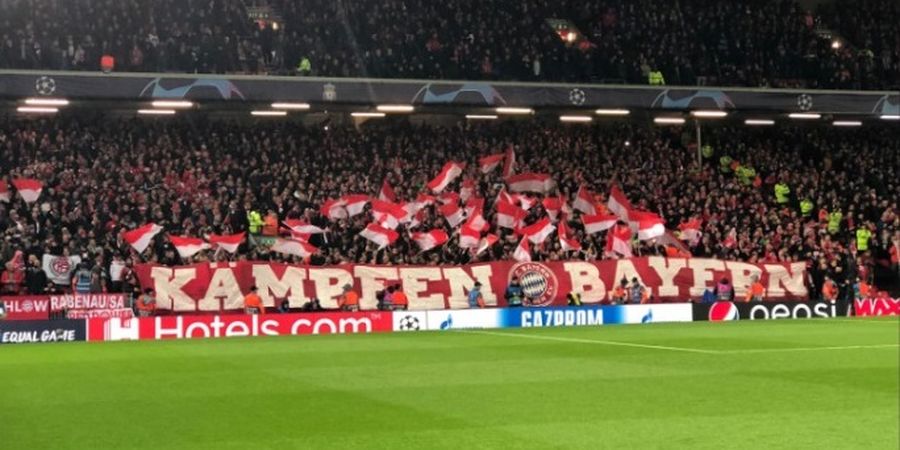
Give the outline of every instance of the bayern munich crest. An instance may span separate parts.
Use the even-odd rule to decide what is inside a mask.
[[[50,267],[55,275],[59,275],[68,274],[72,268],[70,264],[69,258],[64,256],[60,256],[51,258]]]
[[[534,306],[547,306],[551,304],[556,296],[558,288],[558,280],[551,270],[547,267],[539,263],[527,262],[515,265],[509,272],[509,282],[514,277],[518,277],[524,293],[527,299],[527,304]]]

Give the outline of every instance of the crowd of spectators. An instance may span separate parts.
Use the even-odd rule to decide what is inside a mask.
[[[812,268],[850,259],[863,277],[871,277],[873,265],[896,265],[900,240],[900,151],[897,127],[875,126],[860,130],[801,127],[756,128],[713,126],[704,131],[704,157],[699,159],[692,132],[683,129],[618,123],[568,126],[539,120],[457,125],[415,124],[399,119],[361,125],[304,126],[291,123],[237,123],[201,120],[151,122],[111,118],[61,117],[50,120],[7,119],[0,127],[0,175],[8,182],[17,177],[36,178],[45,184],[40,198],[32,204],[13,194],[9,203],[0,202],[0,258],[5,264],[19,257],[37,267],[42,255],[80,255],[101,273],[114,261],[148,261],[174,265],[183,263],[164,234],[199,237],[248,231],[248,212],[275,216],[275,220],[303,219],[328,231],[310,239],[320,252],[303,262],[316,265],[350,262],[385,264],[453,264],[511,258],[519,239],[511,230],[495,227],[494,200],[504,185],[499,169],[483,175],[478,168],[477,158],[514,148],[517,172],[550,173],[558,186],[550,195],[562,194],[571,205],[582,185],[598,194],[597,203],[604,203],[612,185],[616,183],[637,207],[660,214],[671,231],[690,219],[702,219],[702,237],[687,243],[693,256],[752,261],[807,261]],[[485,199],[485,217],[501,241],[477,258],[458,246],[456,238],[437,249],[421,253],[402,224],[398,242],[382,250],[358,235],[372,219],[368,212],[346,220],[328,221],[319,210],[325,200],[353,193],[377,196],[384,180],[392,185],[399,200],[413,201],[447,161],[468,162],[468,168],[447,190],[459,192],[462,179],[475,181],[474,194]],[[534,260],[604,259],[605,233],[585,235],[578,211],[565,219],[584,251],[564,252],[555,236],[531,250]],[[271,252],[251,237],[236,254],[201,252],[193,260],[236,258],[301,262],[298,258]],[[120,234],[149,222],[160,224],[165,230],[142,255],[135,254]],[[452,236],[456,231],[432,205],[414,232],[442,228]],[[666,249],[651,241],[634,242],[636,255],[666,254]],[[532,223],[547,215],[540,203],[530,210],[525,223]],[[864,227],[872,232],[865,249],[859,248],[856,231]],[[789,188],[780,201],[774,194],[776,185]]]
[[[236,0],[127,0],[1,0],[0,5],[0,68],[99,70],[100,55],[114,55],[117,70],[129,71],[296,74],[341,77],[430,78],[626,83],[645,84],[651,71],[660,71],[667,84],[873,89],[887,89],[900,85],[900,4],[893,0],[824,3],[811,12],[794,0],[757,0],[742,2],[711,2],[703,0],[604,0],[589,2],[570,0],[479,1],[471,0],[380,0],[376,1],[262,0],[255,3]],[[266,6],[276,19],[250,20],[248,9]],[[562,29],[553,29],[547,19],[563,19]],[[819,30],[830,30],[841,45],[833,49],[830,35]],[[569,22],[577,31],[569,42]]]

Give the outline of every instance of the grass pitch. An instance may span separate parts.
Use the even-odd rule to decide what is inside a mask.
[[[898,370],[900,322],[893,320],[816,320],[604,326],[600,327],[198,340],[188,341],[43,344],[0,347],[0,449],[151,449],[424,448],[428,449],[515,448],[835,448],[898,449]]]

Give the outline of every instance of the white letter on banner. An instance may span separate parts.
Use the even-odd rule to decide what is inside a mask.
[[[616,270],[614,278],[614,285],[618,284],[623,277],[627,279],[630,286],[632,278],[636,277],[641,284],[647,286],[631,261],[626,259],[616,260]]]
[[[202,311],[214,311],[234,309],[241,309],[243,306],[243,296],[235,277],[233,271],[230,267],[212,269],[212,276],[206,293],[203,299],[198,302],[198,309]]]
[[[767,295],[770,297],[783,297],[788,293],[798,297],[803,297],[809,294],[804,284],[804,277],[805,263],[790,263],[790,274],[783,265],[769,264],[764,265],[765,269],[768,274],[768,284]]]
[[[753,283],[752,278],[755,275],[759,276],[763,271],[755,265],[741,262],[729,261],[725,263],[726,267],[731,272],[731,283],[735,291],[735,295],[736,299],[745,296],[748,289]]]
[[[150,276],[153,281],[154,289],[157,302],[157,308],[162,309],[170,309],[176,311],[197,311],[196,301],[181,289],[196,277],[196,270],[192,267],[170,269],[166,267],[152,267],[150,271]]]
[[[308,300],[304,293],[303,284],[306,274],[306,270],[302,268],[290,266],[286,267],[284,273],[280,279],[276,276],[272,268],[269,264],[254,264],[252,267],[252,275],[259,294],[265,306],[276,306],[275,301],[275,297],[282,298],[287,297],[292,307],[300,307]]]
[[[442,294],[438,292],[425,296],[420,296],[420,294],[428,292],[428,281],[438,281],[442,279],[440,269],[434,268],[401,268],[399,271],[403,286],[403,291],[408,297],[410,309],[427,310],[440,309],[444,309],[444,298]]]
[[[309,279],[313,281],[315,286],[315,291],[314,296],[319,299],[323,307],[327,309],[333,308],[337,308],[337,297],[343,293],[343,286],[347,284],[353,285],[354,281],[352,276],[347,270],[332,268],[311,268],[309,271]],[[361,302],[360,306],[365,309],[375,307],[375,302],[370,305]]]
[[[397,280],[397,269],[388,267],[354,266],[354,276],[360,280],[361,288],[361,303],[363,299],[369,304],[374,305],[376,301],[375,296],[376,292],[385,288],[384,280],[389,280],[393,281]]]
[[[709,287],[708,282],[714,281],[714,275],[713,271],[720,271],[724,270],[724,262],[712,259],[701,259],[689,258],[688,265],[693,271],[694,286],[690,288],[690,296],[702,296],[704,291]]]
[[[450,290],[449,305],[451,309],[461,309],[468,308],[468,300],[467,293],[474,285],[476,279],[482,283],[481,292],[484,301],[487,306],[497,306],[497,301],[496,296],[492,290],[491,281],[492,270],[490,265],[481,265],[477,266],[469,266],[473,276],[471,278],[462,267],[450,267],[442,269],[444,278],[449,282]]]
[[[574,292],[582,292],[582,301],[591,302],[598,302],[603,300],[606,296],[606,287],[600,276],[599,270],[595,264],[583,262],[565,262],[562,267],[569,274],[571,282],[571,290]]]
[[[679,289],[674,283],[674,279],[680,271],[686,267],[686,263],[685,259],[679,258],[666,258],[653,256],[648,258],[648,266],[654,269],[660,278],[661,282],[658,288],[657,297],[679,297]]]

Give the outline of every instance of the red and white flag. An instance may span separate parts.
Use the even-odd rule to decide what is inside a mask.
[[[629,211],[633,209],[631,204],[627,198],[617,185],[613,185],[609,197],[607,206],[609,211],[616,215],[624,221],[629,221]]]
[[[371,199],[368,195],[358,194],[352,194],[341,197],[341,201],[343,202],[343,206],[347,213],[347,217],[353,217],[362,213],[365,209],[365,207]]]
[[[500,227],[512,229],[514,230],[518,228],[521,221],[526,217],[527,213],[520,208],[510,203],[502,201],[496,204],[496,215],[497,225]]]
[[[306,258],[318,252],[318,248],[304,241],[291,239],[276,238],[276,240],[270,248],[270,250],[279,253],[297,256],[302,258]]]
[[[452,192],[449,192],[442,194],[438,197],[437,196],[437,201],[442,204],[448,204],[453,203],[455,204],[460,202],[460,197],[458,193]]]
[[[512,197],[513,203],[519,205],[523,210],[528,211],[535,205],[539,202],[536,198],[527,195],[521,194],[514,194],[510,196]]]
[[[485,174],[490,172],[499,166],[500,162],[504,159],[505,155],[501,153],[480,158],[479,161],[480,171]]]
[[[132,246],[138,253],[142,253],[149,245],[152,240],[163,228],[160,226],[153,223],[148,223],[138,228],[124,232],[122,236],[124,240]]]
[[[172,244],[181,257],[186,259],[191,257],[201,251],[209,248],[209,246],[206,242],[199,238],[185,237],[170,235],[169,239]]]
[[[391,229],[396,229],[400,222],[405,219],[408,213],[403,207],[394,203],[374,199],[376,200],[372,200],[372,213],[374,220],[381,224],[381,225]]]
[[[638,236],[639,240],[647,240],[657,238],[665,234],[665,226],[661,218],[654,218],[650,219],[644,219],[639,221]]]
[[[578,210],[587,215],[596,215],[597,213],[593,194],[583,186],[581,186],[576,196],[576,198],[573,204],[574,209]]]
[[[425,193],[420,193],[416,198],[415,202],[420,209],[433,204],[437,200],[435,197]]]
[[[324,202],[320,209],[321,214],[328,218],[330,220],[344,219],[348,217],[347,211],[344,207],[346,203],[343,199],[329,199]]]
[[[462,173],[465,167],[465,163],[453,162],[447,162],[444,166],[439,174],[426,185],[433,192],[441,192],[454,180]]]
[[[39,197],[42,191],[43,186],[41,182],[34,179],[17,178],[12,180],[12,182],[19,194],[24,200],[27,203],[35,202]]]
[[[493,234],[489,234],[481,239],[475,253],[476,257],[482,253],[494,245],[499,239],[497,235]]]
[[[531,258],[529,240],[525,237],[523,237],[513,253],[513,257],[516,261],[521,262],[530,262]]]
[[[507,203],[513,205],[515,204],[512,197],[506,191],[505,185],[503,186],[499,192],[495,200],[494,204],[503,203]]]
[[[390,202],[396,202],[396,196],[392,188],[386,178],[383,183],[380,191],[378,197],[379,200]]]
[[[0,179],[0,202],[9,203],[11,199],[9,189],[7,183],[4,179]]]
[[[287,227],[293,232],[307,235],[316,234],[321,234],[325,232],[325,230],[319,227],[310,224],[302,220],[292,219],[287,219],[282,223]]]
[[[583,215],[582,220],[587,234],[592,234],[612,228],[617,223],[618,219],[615,215]]]
[[[627,225],[616,225],[607,235],[607,239],[605,251],[609,254],[618,254],[624,257],[633,257],[630,240],[631,240],[632,233],[630,229]]]
[[[439,208],[440,213],[444,216],[451,228],[456,228],[465,218],[465,213],[463,209],[457,204],[453,203],[449,203]]]
[[[562,197],[547,197],[542,200],[542,205],[544,209],[547,213],[551,220],[551,221],[555,222],[558,220],[559,214],[563,207],[563,202]]]
[[[516,157],[515,152],[513,146],[509,146],[506,151],[505,160],[503,170],[503,177],[506,178],[511,176],[514,174],[516,162]]]
[[[460,191],[460,199],[464,202],[473,196],[474,192],[475,184],[474,180],[468,178],[463,180]]]
[[[207,239],[210,244],[229,253],[236,253],[239,247],[242,243],[244,241],[245,233],[241,232],[242,233],[227,235],[220,235],[210,234]]]
[[[469,199],[466,203],[464,208],[466,213],[466,217],[470,217],[476,212],[482,212],[484,207],[485,202],[483,198],[479,197],[474,197]]]
[[[411,238],[420,248],[422,252],[427,251],[444,244],[450,239],[447,233],[439,229],[435,229],[427,232],[420,232],[412,233]]]
[[[385,228],[378,224],[372,223],[367,226],[359,235],[372,242],[376,243],[380,249],[392,244],[399,238],[399,234],[393,230]]]
[[[460,228],[459,247],[464,248],[474,248],[478,247],[481,238],[481,234],[479,231],[469,227],[464,227]]]
[[[699,240],[701,236],[701,232],[702,220],[698,218],[695,218],[680,224],[678,227],[681,232],[681,239],[691,242],[695,242]]]
[[[525,174],[513,175],[505,179],[511,192],[530,192],[545,193],[553,189],[554,183],[549,174],[529,173],[523,173]]]
[[[564,251],[580,251],[582,247],[581,243],[577,240],[573,238],[569,235],[569,231],[565,221],[559,221],[559,227],[557,231],[561,248]]]
[[[462,228],[469,228],[478,232],[484,231],[489,228],[489,224],[484,218],[480,209],[479,209],[472,212],[472,214],[468,216],[468,218]]]
[[[552,234],[556,227],[550,222],[549,218],[545,218],[533,224],[519,230],[519,234],[523,235],[534,244],[541,244],[551,234]]]

